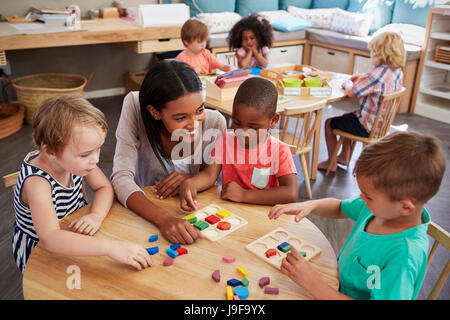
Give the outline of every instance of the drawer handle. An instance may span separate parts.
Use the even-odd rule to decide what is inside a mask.
[[[161,39],[158,39],[159,42],[166,42],[170,41],[170,38],[165,38]]]
[[[330,55],[334,56],[335,54],[335,52],[332,52],[328,51],[327,53]]]
[[[281,53],[285,53],[289,50],[285,49],[280,51]]]

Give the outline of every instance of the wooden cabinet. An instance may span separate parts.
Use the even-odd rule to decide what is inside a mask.
[[[303,45],[295,45],[293,46],[287,46],[273,47],[270,52],[269,57],[269,65],[271,66],[296,65],[301,64],[303,52]]]
[[[416,81],[418,85],[413,100],[414,113],[419,115],[450,124],[450,63],[437,62],[434,60],[437,46],[446,43],[450,44],[450,5],[430,8],[428,18],[426,36],[422,56]]]
[[[310,65],[319,69],[328,71],[333,72],[344,73],[348,73],[349,65],[349,53],[347,52],[315,45],[311,46],[311,56]]]

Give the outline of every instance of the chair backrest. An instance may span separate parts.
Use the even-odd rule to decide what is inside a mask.
[[[430,222],[427,232],[429,236],[433,238],[434,240],[432,247],[428,256],[427,266],[427,270],[432,260],[437,248],[439,244],[443,245],[447,250],[450,250],[450,242],[449,233],[434,222]],[[437,299],[446,281],[450,271],[450,258],[446,264],[440,276],[436,282],[428,297],[429,300],[433,300]]]
[[[377,115],[370,134],[369,139],[374,139],[381,138],[387,135],[391,125],[393,122],[398,110],[400,102],[401,97],[405,94],[406,88],[402,87],[400,90],[389,94],[383,94],[382,97],[381,105],[377,113]],[[380,126],[379,130],[376,129]]]
[[[279,113],[282,117],[282,129],[278,137],[282,141],[286,143],[290,146],[292,154],[300,153],[311,149],[311,141],[318,126],[321,126],[321,118],[323,117],[317,115],[318,111],[322,112],[322,109],[326,106],[327,100],[321,100],[306,106],[292,107],[288,107]],[[293,132],[288,132],[289,124],[291,120],[295,120],[295,128]]]
[[[19,175],[19,171],[3,176],[3,181],[6,188],[12,187],[13,191],[14,192],[17,179]]]

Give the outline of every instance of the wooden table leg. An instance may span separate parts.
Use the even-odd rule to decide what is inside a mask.
[[[312,180],[316,180],[317,175],[318,161],[319,152],[320,138],[320,134],[322,122],[322,116],[323,110],[322,109],[318,110],[317,109],[316,118],[316,126],[314,136],[314,140],[312,156],[311,174],[311,178]]]

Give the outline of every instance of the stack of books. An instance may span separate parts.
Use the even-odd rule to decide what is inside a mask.
[[[64,25],[67,20],[70,16],[71,12],[64,10],[39,9],[31,6],[32,16],[33,17],[38,20],[47,24],[49,24]]]

